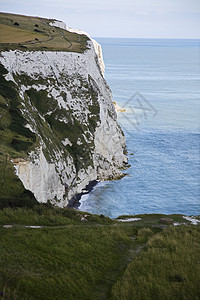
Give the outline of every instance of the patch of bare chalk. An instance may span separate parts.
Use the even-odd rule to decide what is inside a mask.
[[[127,222],[138,221],[142,219],[140,218],[130,218],[126,219],[116,219],[116,221],[123,222]]]

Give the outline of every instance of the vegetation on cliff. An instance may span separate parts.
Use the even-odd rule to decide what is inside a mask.
[[[106,83],[99,66],[98,58],[91,40],[84,35],[69,32],[55,25],[66,27],[61,22],[54,20],[10,14],[0,13],[0,26],[2,30],[0,40],[1,81],[0,96],[0,136],[1,140],[0,151],[0,162],[2,166],[0,174],[0,181],[4,190],[0,195],[0,199],[6,199],[16,198],[20,200],[24,193],[23,185],[34,194],[37,200],[41,202],[52,201],[64,206],[92,180],[118,178],[120,173],[119,168],[125,167],[127,159],[124,154],[125,139],[116,119],[111,92]],[[15,174],[14,167],[17,175],[22,180],[23,186]],[[9,185],[14,188],[7,193]],[[34,34],[38,35],[33,39]]]
[[[21,181],[15,174],[13,165],[11,161],[11,158],[21,157],[22,158],[27,156],[27,152],[34,148],[37,144],[37,140],[36,135],[27,128],[25,126],[27,122],[23,117],[20,111],[21,101],[16,89],[16,85],[10,81],[8,81],[3,77],[8,71],[0,64],[0,142],[0,207],[11,206],[24,205],[35,205],[37,201],[35,199],[33,195],[30,191],[26,191]]]

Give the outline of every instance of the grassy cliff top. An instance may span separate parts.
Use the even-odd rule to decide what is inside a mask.
[[[49,19],[20,15],[5,13],[0,13],[0,51],[13,50],[17,49],[24,51],[28,50],[31,51],[62,51],[83,53],[87,48],[87,44],[88,38],[87,36],[69,32],[63,29],[49,25],[50,21],[51,22],[55,20]]]

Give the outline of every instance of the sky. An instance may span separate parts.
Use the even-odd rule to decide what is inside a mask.
[[[21,14],[51,18],[62,20],[70,27],[80,29],[87,32],[93,37],[113,37],[136,38],[200,38],[200,0],[111,0],[102,0],[98,1],[94,0],[40,0],[0,0],[0,11]]]

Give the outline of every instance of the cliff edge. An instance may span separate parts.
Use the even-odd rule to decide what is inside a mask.
[[[0,130],[1,198],[13,199],[23,197],[29,190],[39,202],[50,202],[62,207],[67,205],[76,194],[81,192],[90,181],[119,178],[122,174],[119,169],[124,168],[128,162],[125,153],[125,137],[117,122],[116,114],[112,100],[112,94],[103,76],[104,68],[101,49],[88,35],[68,31],[60,21],[0,13],[0,26],[3,33],[0,42],[0,78],[1,82],[0,99]]]

